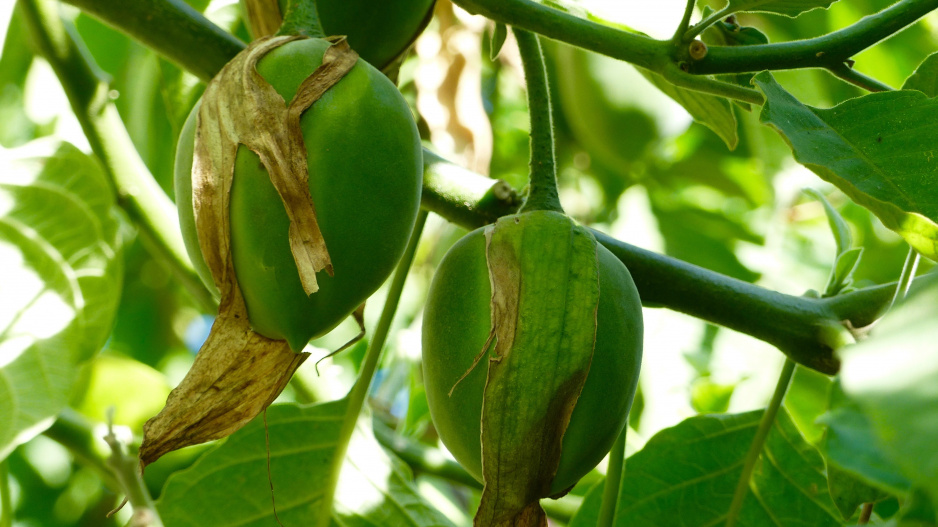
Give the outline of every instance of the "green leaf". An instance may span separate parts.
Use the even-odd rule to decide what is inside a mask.
[[[47,427],[67,403],[78,376],[79,367],[102,347],[110,331],[119,297],[122,275],[119,224],[116,218],[112,191],[95,161],[71,145],[43,141],[16,150],[0,151],[0,276],[0,421],[0,458]]]
[[[727,8],[732,12],[759,12],[776,14],[791,17],[796,17],[803,13],[815,9],[822,8],[827,9],[835,0],[729,0]]]
[[[645,525],[674,525],[674,518],[681,518],[682,527],[720,526],[725,520],[746,453],[753,439],[763,412],[755,411],[741,414],[693,417],[672,428],[664,430],[649,440],[644,449],[628,459],[616,516],[616,526]],[[755,469],[738,521],[739,526],[840,526],[839,516],[828,494],[823,461],[817,451],[806,443],[786,413],[782,410],[776,419]]]
[[[835,239],[837,247],[837,255],[841,255],[849,250],[853,247],[853,241],[851,232],[849,226],[840,214],[830,203],[823,194],[812,188],[805,188],[803,191],[819,201],[823,205],[830,227]]]
[[[845,291],[851,287],[853,280],[853,274],[857,267],[864,250],[862,247],[856,247],[838,255],[835,261],[827,290],[826,289],[825,296],[833,296]]]
[[[496,23],[490,41],[490,59],[494,61],[498,56],[507,38],[507,28],[505,24],[500,23]]]
[[[360,419],[347,450],[340,440],[348,403],[344,400],[306,406],[291,404],[270,406],[266,413],[270,445],[270,469],[279,520],[285,525],[325,525],[329,523],[345,526],[392,525],[436,526],[450,525],[449,521],[424,501],[413,486],[409,472],[397,461],[393,460],[376,442],[367,419]],[[264,419],[259,417],[242,429],[222,441],[190,467],[171,476],[156,506],[166,526],[268,526],[275,523],[268,477]]]
[[[817,420],[827,426],[827,432],[821,446],[829,464],[849,472],[869,484],[896,494],[905,494],[910,487],[910,482],[902,473],[900,469],[886,454],[877,442],[871,421],[862,411],[856,402],[844,394],[840,382],[835,382],[831,392],[829,410]]]
[[[905,82],[902,87],[903,90],[916,90],[922,92],[928,97],[933,98],[938,94],[938,51],[928,56]]]
[[[933,125],[938,117],[938,101],[916,91],[900,91],[876,93],[853,99],[827,110],[805,106],[782,88],[767,71],[754,77],[754,83],[765,93],[766,101],[760,117],[761,121],[776,128],[789,143],[797,160],[822,178],[834,184],[855,201],[877,215],[884,225],[900,234],[920,253],[933,259],[938,259],[938,191],[931,181],[938,172],[938,164],[935,160],[934,146],[938,139],[938,129]]]
[[[854,474],[829,463],[827,467],[829,490],[833,500],[844,520],[851,518],[861,504],[868,503],[874,503],[886,498],[888,494],[879,489],[870,486],[858,479]]]
[[[857,403],[868,417],[880,445],[888,456],[913,483],[930,491],[933,502],[938,502],[938,425],[938,348],[938,323],[938,284],[933,279],[928,285],[913,291],[902,304],[895,308],[877,325],[875,334],[870,338],[844,351],[842,376],[844,392]]]
[[[642,68],[635,68],[660,90],[685,108],[695,121],[699,122],[714,131],[726,144],[729,149],[734,149],[738,143],[737,121],[731,105],[728,99],[708,94],[675,86],[666,80],[658,74]]]

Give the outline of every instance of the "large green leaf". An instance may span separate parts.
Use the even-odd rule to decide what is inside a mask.
[[[746,453],[753,439],[763,411],[756,411],[740,414],[691,417],[675,427],[664,430],[649,440],[643,450],[628,458],[616,516],[616,525],[677,525],[675,519],[679,518],[681,527],[721,525],[725,520]],[[840,526],[839,517],[828,493],[823,460],[815,449],[805,442],[785,410],[778,414],[750,482],[750,491],[744,501],[738,522],[739,526]]]
[[[100,349],[109,334],[117,304],[122,276],[119,224],[116,218],[112,191],[95,161],[71,145],[43,141],[16,150],[0,151],[0,324],[0,430],[0,459],[4,458],[11,450],[47,427],[66,404],[76,380],[80,365]]]
[[[938,389],[938,282],[933,279],[929,285],[913,292],[903,304],[896,308],[878,325],[873,337],[844,351],[842,377],[844,390],[849,397],[857,402],[868,417],[880,445],[911,481],[929,491],[934,502],[938,502]]]
[[[267,409],[267,432],[260,417],[223,441],[189,468],[172,475],[157,505],[166,527],[189,526],[267,526],[275,523],[269,485],[265,434],[270,433],[270,469],[278,517],[284,525],[326,525],[330,518],[333,525],[347,526],[396,525],[431,526],[451,525],[447,519],[425,502],[412,485],[409,472],[378,445],[366,421],[359,421],[343,461],[335,456],[344,456],[346,451],[341,442],[343,421],[347,418],[347,403],[345,399],[311,406],[275,405]]]
[[[728,8],[735,12],[759,12],[770,13],[792,17],[795,17],[807,11],[819,8],[828,8],[835,0],[729,0]]]
[[[907,90],[872,94],[849,100],[830,109],[819,109],[804,105],[781,87],[767,71],[754,77],[754,83],[764,92],[766,99],[760,118],[763,122],[776,128],[789,143],[796,159],[824,179],[834,184],[859,204],[872,211],[889,228],[900,234],[919,252],[933,259],[938,259],[938,190],[935,184],[938,168],[934,149],[938,139],[938,100],[930,99],[922,92]]]
[[[829,464],[851,473],[867,483],[894,493],[905,494],[911,485],[898,466],[887,455],[877,442],[872,422],[856,402],[844,394],[840,383],[836,382],[831,390],[829,410],[819,418],[819,422],[828,428],[821,446]]]

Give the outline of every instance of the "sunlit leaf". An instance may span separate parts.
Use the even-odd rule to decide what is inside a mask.
[[[347,448],[339,443],[348,405],[344,399],[312,406],[276,405],[267,409],[267,432],[262,417],[257,418],[200,458],[191,468],[178,472],[170,478],[158,503],[158,510],[167,526],[267,526],[275,523],[269,484],[265,433],[270,435],[270,474],[274,487],[277,515],[284,525],[329,525],[351,526],[392,525],[434,526],[450,525],[448,520],[424,501],[414,488],[409,472],[378,445],[366,421],[360,420]]]
[[[743,460],[754,437],[763,412],[755,411],[741,414],[693,417],[672,428],[664,430],[649,440],[643,450],[628,458],[616,515],[616,526],[645,525],[672,525],[678,517],[683,527],[697,527],[720,525],[725,521],[736,484],[742,470]],[[817,451],[805,442],[785,411],[781,411],[769,435],[750,482],[750,490],[744,501],[737,526],[840,526],[839,517],[828,493],[823,461]]]
[[[907,78],[902,87],[903,90],[918,90],[933,98],[938,94],[938,52],[930,55],[922,62],[911,76]]]
[[[791,17],[795,17],[807,11],[819,8],[828,8],[835,0],[730,0],[728,6],[733,12],[758,12],[771,13]]]
[[[46,428],[66,404],[77,379],[80,365],[102,347],[112,325],[122,277],[119,225],[115,215],[113,195],[98,165],[75,147],[64,143],[40,142],[16,150],[0,151],[0,276],[0,421],[0,460],[12,449]]]
[[[876,327],[872,337],[844,352],[842,376],[844,392],[855,401],[866,415],[880,445],[888,456],[913,483],[928,490],[934,502],[938,502],[938,425],[938,345],[938,323],[938,286],[933,279],[929,285],[914,291],[903,304],[893,310]]]
[[[938,100],[928,98],[921,92],[907,90],[872,94],[849,100],[831,109],[821,109],[805,106],[778,85],[767,71],[754,77],[755,84],[765,93],[766,99],[760,119],[777,129],[789,143],[796,159],[824,179],[834,184],[859,204],[871,210],[886,226],[902,235],[916,250],[933,259],[938,259],[938,188],[933,183],[938,167],[935,157],[935,145],[938,141],[938,127],[933,126],[938,116]]]
[[[828,412],[819,418],[819,422],[827,426],[827,432],[821,447],[829,463],[853,474],[867,483],[894,493],[906,493],[911,483],[877,443],[872,423],[855,401],[845,395],[839,382],[832,388]]]
[[[656,73],[642,68],[636,69],[660,90],[685,108],[694,119],[714,131],[726,144],[732,151],[738,143],[737,121],[729,100],[725,98],[679,87],[672,84]]]

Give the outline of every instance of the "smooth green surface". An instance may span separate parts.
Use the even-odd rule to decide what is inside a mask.
[[[204,455],[192,466],[171,476],[158,503],[158,511],[168,527],[270,526],[274,521],[268,477],[263,416],[259,417]],[[318,405],[302,406],[293,404],[272,406],[266,411],[270,446],[270,472],[273,482],[279,520],[285,525],[326,525],[330,519],[320,516],[330,506],[321,502],[332,494],[334,454],[339,448],[340,431],[347,412],[345,399]],[[382,525],[447,526],[449,521],[426,503],[413,486],[409,472],[379,446],[363,420],[355,431],[335,489],[335,502],[331,520],[338,525],[357,526]]]
[[[938,345],[938,323],[938,287],[933,285],[912,292],[902,304],[892,310],[878,326],[872,337],[844,352],[843,388],[848,397],[857,403],[867,417],[880,446],[888,458],[892,460],[912,482],[930,492],[933,501],[938,503],[938,449],[934,448],[938,440]]]
[[[434,0],[317,0],[317,6],[321,22],[327,35],[343,34],[348,36],[350,45],[366,60],[377,68],[383,68],[395,59],[416,37],[432,7]]]
[[[0,241],[0,373],[0,460],[14,448],[44,430],[67,404],[79,375],[80,366],[103,346],[111,330],[122,280],[121,235],[108,185],[97,163],[68,143],[34,142],[22,148],[0,153]]]
[[[747,451],[758,427],[762,410],[740,414],[693,417],[652,437],[641,451],[626,459],[626,473],[621,491],[616,525],[623,527],[634,525],[672,525],[675,518],[681,518],[684,527],[701,527],[709,525],[722,525]],[[787,414],[782,410],[773,425],[750,483],[750,490],[743,503],[737,525],[755,527],[774,526],[840,526],[839,516],[828,494],[823,461],[817,451],[805,442]]]
[[[323,335],[337,325],[381,285],[394,268],[408,240],[419,205],[422,169],[422,152],[412,114],[397,89],[382,74],[362,61],[353,70],[304,113],[301,122],[308,151],[309,189],[334,270],[333,278],[322,272],[317,274],[320,290],[307,298],[303,291],[288,242],[289,221],[278,196],[258,158],[246,148],[239,148],[231,194],[232,260],[254,330],[268,337],[288,340],[293,350],[300,350],[310,338]],[[274,50],[259,62],[258,71],[270,81],[285,99],[291,99],[298,85],[319,65],[327,44],[319,39],[297,40]],[[177,200],[192,196],[188,153],[177,162]],[[200,259],[189,212],[179,214],[192,260]],[[180,141],[188,143],[189,135],[183,135]]]
[[[480,229],[467,235],[454,245],[440,264],[428,295],[423,324],[423,368],[428,400],[435,425],[446,446],[467,470],[482,481],[480,431],[483,392],[486,376],[485,359],[461,382],[450,398],[447,394],[459,378],[468,370],[487,338],[491,324],[489,303],[491,290],[485,256],[484,230]],[[553,492],[563,490],[574,483],[600,461],[611,446],[625,422],[637,382],[641,348],[641,314],[638,297],[627,270],[607,250],[599,247],[600,293],[597,340],[589,375],[574,411],[563,441],[561,461],[552,488]]]
[[[767,100],[760,117],[761,121],[776,128],[791,145],[795,159],[878,216],[886,226],[903,236],[917,251],[933,259],[938,259],[938,192],[933,182],[938,173],[938,163],[935,158],[934,146],[938,140],[938,129],[934,125],[938,115],[938,102],[917,91],[902,91],[871,94],[844,102],[830,109],[819,109],[804,105],[781,87],[766,71],[754,77],[755,84],[765,93]]]

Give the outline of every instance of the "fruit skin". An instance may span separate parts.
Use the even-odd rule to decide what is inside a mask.
[[[288,240],[289,221],[282,203],[257,155],[241,145],[238,150],[231,192],[230,213],[233,264],[253,329],[268,338],[287,340],[293,350],[299,351],[308,341],[333,329],[386,280],[404,251],[418,211],[422,180],[422,149],[413,116],[402,96],[385,76],[362,60],[302,115],[301,126],[308,153],[309,188],[324,239],[334,267],[334,278],[323,272],[317,274],[320,290],[307,297],[303,291]],[[273,50],[258,62],[257,70],[288,102],[300,84],[319,65],[329,43],[318,39],[295,40]],[[191,203],[191,171],[197,105],[184,126],[177,151],[175,185],[180,221],[187,250],[203,280],[214,290],[213,282],[200,252],[194,221]]]
[[[460,464],[478,480],[482,481],[481,452],[481,417],[483,392],[487,375],[487,360],[482,360],[449,396],[450,389],[469,368],[488,337],[491,325],[490,310],[491,288],[486,261],[484,229],[477,229],[458,241],[446,255],[438,267],[429,291],[423,319],[423,375],[432,419],[441,439]],[[640,300],[628,269],[604,247],[599,246],[600,302],[597,317],[597,339],[588,376],[563,439],[560,465],[551,486],[551,494],[557,494],[572,486],[604,457],[623,428],[635,393],[641,361],[643,325]]]
[[[317,0],[317,10],[325,35],[346,35],[350,45],[361,57],[379,69],[386,67],[415,39],[426,23],[435,0]],[[279,0],[281,13],[286,13],[287,0]]]

